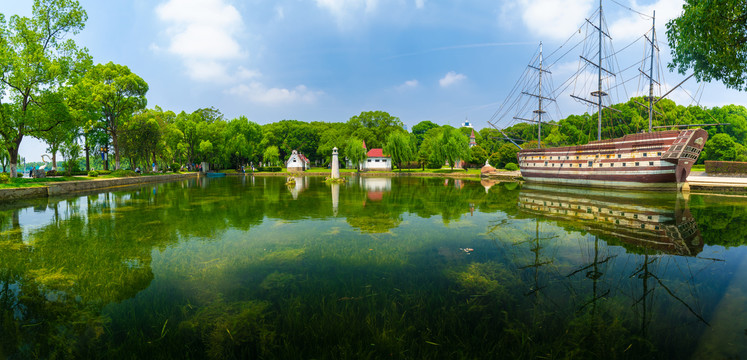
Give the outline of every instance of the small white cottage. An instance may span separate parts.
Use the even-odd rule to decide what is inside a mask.
[[[392,167],[391,157],[383,155],[383,149],[379,148],[368,150],[366,159],[362,165],[362,170],[368,170],[391,171]]]
[[[292,172],[302,172],[308,170],[310,167],[310,162],[304,155],[299,153],[295,150],[293,150],[291,155],[286,164],[287,171]]]

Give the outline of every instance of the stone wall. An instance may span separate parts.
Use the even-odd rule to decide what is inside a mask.
[[[198,176],[197,173],[189,173],[185,174],[174,174],[151,176],[142,176],[122,178],[102,179],[60,182],[47,183],[47,186],[40,187],[22,188],[0,189],[0,201],[10,201],[25,198],[56,196],[64,195],[79,192],[104,189],[123,186],[161,182],[168,182]]]

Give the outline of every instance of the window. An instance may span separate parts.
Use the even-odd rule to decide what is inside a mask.
[[[610,167],[614,167],[615,164],[614,163],[610,163]]]
[[[649,165],[652,166],[654,165],[654,162],[649,162]]]
[[[657,155],[657,156],[661,156],[662,154],[662,152],[658,152]]]
[[[649,215],[646,217],[650,220],[652,220],[652,216],[650,215]]]
[[[641,164],[639,162],[635,162],[635,166],[639,166]]]
[[[626,163],[622,163],[622,166],[625,167],[626,167]]]
[[[621,154],[618,154],[617,157],[619,160],[621,158]]]
[[[545,160],[544,165],[547,166],[548,164],[547,160],[546,162]]]
[[[593,166],[593,162],[591,161],[589,161],[587,162],[589,167],[592,167]]]
[[[375,159],[375,162],[380,162],[380,160],[379,159]]]
[[[604,165],[601,163],[600,162],[599,167],[602,167]]]
[[[577,161],[579,158],[579,156],[576,156]]]
[[[367,159],[367,162],[372,162],[372,160],[371,159]]]
[[[644,152],[643,155],[643,157],[647,157],[647,153]]]

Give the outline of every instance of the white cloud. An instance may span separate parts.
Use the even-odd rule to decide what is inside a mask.
[[[295,103],[314,103],[319,97],[323,95],[323,92],[309,90],[305,85],[299,85],[292,89],[280,88],[268,88],[263,84],[259,82],[251,82],[249,85],[241,84],[229,90],[228,93],[234,95],[244,97],[253,102],[268,105],[279,105]]]
[[[521,17],[524,23],[533,34],[542,38],[559,39],[565,39],[574,31],[578,28],[587,16],[593,12],[592,7],[595,0],[520,0],[516,5],[504,7],[504,11],[512,11],[517,10],[521,12]]]
[[[397,87],[398,90],[404,90],[417,87],[419,84],[418,80],[414,79],[413,80],[409,80],[398,86]]]
[[[466,79],[466,76],[462,74],[459,74],[453,71],[450,71],[442,78],[439,81],[440,86],[444,88],[451,86]]]
[[[365,15],[376,11],[379,5],[379,0],[315,0],[318,7],[328,10],[337,20],[338,25],[345,26],[349,25],[355,18],[361,16],[360,12],[363,11]]]
[[[664,38],[665,24],[670,20],[680,15],[684,1],[682,0],[659,0],[652,4],[643,6],[638,4],[637,0],[633,0],[630,5],[631,8],[643,14],[652,15],[656,10],[657,35],[660,43]],[[651,25],[651,19],[628,11],[629,16],[617,20],[610,24],[609,27],[612,38],[616,40],[632,40],[642,35]]]
[[[251,70],[247,69],[242,66],[239,66],[236,75],[239,79],[243,80],[247,80],[262,76],[261,72],[260,72],[256,70]]]
[[[275,9],[277,19],[282,20],[285,18],[283,6],[277,6]]]
[[[417,9],[423,9],[425,5],[425,1],[427,0],[415,0],[415,4]]]
[[[231,81],[232,77],[229,73],[229,63],[248,56],[236,39],[243,27],[243,22],[240,14],[234,6],[224,3],[224,0],[170,0],[157,6],[155,10],[156,14],[160,20],[168,25],[166,32],[169,44],[164,48],[170,53],[180,57],[188,71],[188,75],[195,80],[221,82]],[[150,47],[154,51],[159,51],[160,47],[154,44]]]

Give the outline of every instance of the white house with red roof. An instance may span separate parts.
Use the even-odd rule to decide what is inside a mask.
[[[306,170],[310,169],[310,162],[303,154],[299,153],[295,150],[293,150],[291,155],[286,164],[288,172],[302,172]]]
[[[364,140],[362,144],[362,147],[367,150],[367,156],[360,165],[360,171],[392,171],[392,162],[391,157],[383,154],[383,148],[376,148],[368,150]],[[352,163],[348,160],[348,166],[352,168]]]

